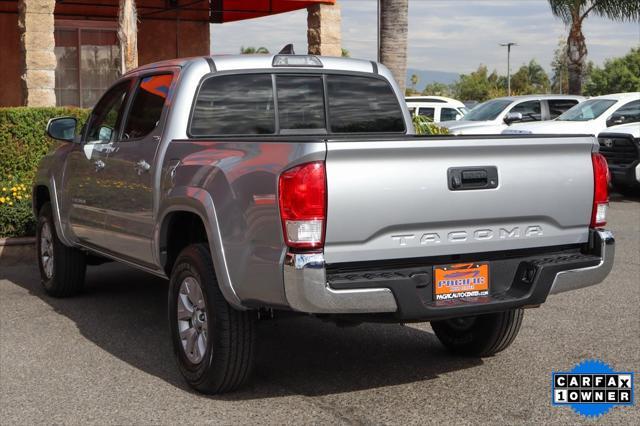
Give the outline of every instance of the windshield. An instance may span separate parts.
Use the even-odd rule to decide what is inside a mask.
[[[613,105],[616,103],[616,100],[602,99],[591,99],[576,105],[568,110],[557,118],[556,121],[587,121],[595,119],[601,115]]]
[[[512,103],[512,100],[500,99],[495,99],[479,104],[468,112],[463,118],[466,121],[485,121],[494,120],[506,107]]]

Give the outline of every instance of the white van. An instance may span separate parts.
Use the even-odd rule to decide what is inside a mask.
[[[457,100],[450,98],[438,96],[414,96],[404,98],[412,115],[419,115],[428,117],[431,121],[436,122],[458,120],[464,116],[468,110],[463,103]]]

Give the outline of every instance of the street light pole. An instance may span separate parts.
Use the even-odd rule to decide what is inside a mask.
[[[508,96],[511,96],[510,72],[510,55],[511,47],[513,46],[517,46],[517,44],[513,42],[508,42],[506,43],[501,43],[500,46],[507,47],[507,51],[508,71]]]

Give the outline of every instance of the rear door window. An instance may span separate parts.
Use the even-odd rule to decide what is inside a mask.
[[[547,102],[549,107],[550,119],[554,119],[578,103],[578,101],[573,99],[548,99]]]
[[[191,136],[238,135],[252,135],[275,134],[275,119],[272,78],[271,74],[245,74],[237,75],[215,76],[204,81],[198,94],[191,121],[190,132]]]
[[[302,130],[310,130],[312,134],[319,130],[326,134],[326,124],[323,91],[323,81],[322,76],[318,75],[311,76],[277,75],[276,80],[278,113],[280,132],[282,134],[293,133],[306,133]]]
[[[122,137],[123,140],[143,138],[152,132],[158,125],[160,121],[164,106],[172,82],[173,74],[161,74],[144,77],[140,80],[128,113]]]
[[[328,93],[327,92],[330,121],[330,131],[334,133],[401,133],[405,131],[404,118],[398,101],[390,85],[384,80],[372,77],[328,74],[326,77]]]
[[[432,121],[434,120],[435,108],[429,107],[420,107],[419,109],[419,113],[417,113],[421,116],[427,117],[428,119]]]

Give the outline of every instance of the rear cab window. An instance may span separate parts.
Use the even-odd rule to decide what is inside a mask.
[[[191,137],[277,135],[303,135],[369,133],[394,133],[401,134],[406,132],[404,117],[398,100],[388,82],[380,77],[364,75],[348,75],[328,73],[318,73],[264,72],[266,73],[213,75],[208,77],[202,82],[193,106],[188,133]]]

